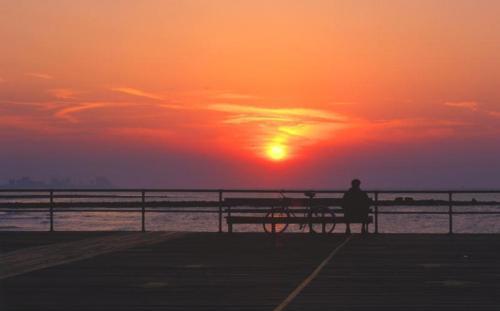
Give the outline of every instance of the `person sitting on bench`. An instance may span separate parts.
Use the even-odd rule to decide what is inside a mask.
[[[344,210],[344,214],[346,221],[346,235],[351,233],[350,227],[350,223],[361,223],[362,225],[361,233],[363,234],[367,233],[369,208],[371,204],[371,200],[365,192],[360,188],[361,182],[359,179],[354,179],[351,183],[352,187],[344,194],[342,201],[342,207]]]

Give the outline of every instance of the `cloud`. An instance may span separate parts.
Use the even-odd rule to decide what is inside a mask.
[[[77,94],[77,93],[70,89],[64,88],[58,88],[56,89],[51,89],[47,91],[50,94],[54,97],[56,98],[63,99],[75,99],[75,97]]]
[[[242,115],[240,116],[236,116],[229,118],[225,120],[225,123],[232,124],[240,124],[252,122],[291,122],[295,120],[292,118],[287,117],[269,116],[250,116]]]
[[[185,109],[185,107],[180,105],[170,104],[160,104],[157,106],[164,108],[177,110],[181,109]]]
[[[131,137],[140,139],[145,140],[143,139],[148,139],[152,142],[158,143],[156,142],[163,140],[170,139],[174,136],[175,132],[167,129],[157,128],[130,127],[129,127],[120,127],[116,128],[111,128],[107,129],[107,133],[113,136],[124,137],[122,138],[130,139]]]
[[[500,111],[490,111],[487,113],[491,116],[498,118],[500,118]]]
[[[82,103],[76,106],[68,107],[62,109],[58,111],[54,114],[55,117],[60,118],[73,123],[77,123],[80,121],[74,117],[73,114],[79,112],[92,109],[100,108],[109,105],[109,103],[99,102],[91,102],[89,103]]]
[[[26,75],[32,77],[45,80],[49,80],[53,79],[53,76],[50,75],[45,73],[26,73]]]
[[[473,124],[468,122],[443,119],[421,118],[401,118],[397,119],[393,119],[370,121],[366,121],[362,120],[354,126],[355,130],[351,133],[353,137],[367,141],[371,140],[378,141],[386,141],[412,144],[417,140],[440,139],[454,136],[462,132]]]
[[[335,132],[348,126],[348,118],[340,114],[326,110],[297,107],[277,108],[268,108],[251,105],[240,105],[234,104],[220,103],[207,106],[209,110],[222,112],[228,114],[221,122],[233,126],[238,126],[238,130],[234,131],[233,135],[238,135],[238,139],[246,140],[245,145],[254,150],[265,157],[268,149],[272,146],[279,145],[287,149],[287,153],[291,154],[296,152],[304,146],[315,143],[321,140],[328,139]]]
[[[112,91],[121,93],[129,95],[141,97],[158,100],[165,100],[162,96],[155,94],[143,91],[138,89],[126,87],[117,87],[115,88],[111,88]]]
[[[444,105],[447,106],[457,108],[466,109],[474,111],[478,110],[478,102],[474,101],[461,101],[457,102],[445,102]]]
[[[240,114],[235,116],[239,119],[241,124],[247,118],[248,122],[261,121],[265,118],[272,120],[281,120],[285,121],[296,120],[310,120],[334,122],[344,122],[346,118],[338,114],[324,110],[305,108],[269,108],[247,105],[221,104],[215,104],[208,107],[211,111],[212,110],[230,113],[235,113]]]
[[[216,96],[215,97],[215,98],[224,99],[231,99],[235,100],[242,99],[255,99],[260,97],[254,95],[241,93],[227,92],[225,93],[221,93]]]
[[[353,102],[331,102],[329,103],[328,104],[328,105],[333,106],[348,106],[356,104]]]
[[[488,117],[500,118],[500,111],[490,110],[485,108],[479,107],[479,106],[478,102],[474,101],[465,101],[461,102],[448,102],[444,104],[447,106],[454,107],[456,108],[469,110],[480,114],[484,117]]]
[[[34,102],[14,101],[4,101],[0,100],[0,105],[19,106],[28,106],[35,107],[41,110],[50,110],[56,108],[61,106],[53,102]]]
[[[137,107],[142,105],[140,104],[131,103],[123,102],[83,102],[71,106],[67,106],[64,108],[57,111],[54,115],[56,117],[74,123],[78,123],[79,121],[73,114],[83,111],[102,108],[119,107]]]
[[[43,117],[26,115],[0,115],[0,139],[9,137],[17,140],[22,135],[30,133],[29,134],[31,138],[34,133],[40,134],[41,133],[53,135],[62,133],[61,131],[55,127],[52,123]]]
[[[30,117],[6,115],[0,115],[0,124],[2,128],[29,128],[29,126],[32,122],[31,118]]]
[[[454,120],[440,119],[416,118],[403,118],[399,119],[394,119],[384,120],[373,122],[373,124],[385,126],[395,128],[419,128],[442,127],[453,127],[469,125],[471,124],[467,122]]]

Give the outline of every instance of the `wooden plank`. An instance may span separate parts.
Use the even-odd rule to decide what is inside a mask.
[[[500,298],[497,294],[500,290],[498,279],[500,272],[500,240],[498,235],[373,235],[365,238],[355,237],[335,258],[323,271],[289,306],[286,310],[303,311],[310,311],[330,309],[339,310],[451,310],[455,311],[466,310],[498,310]]]
[[[25,273],[63,264],[93,257],[134,247],[156,243],[180,237],[187,233],[169,232],[154,232],[142,233],[131,232],[85,239],[76,241],[59,243],[27,248],[1,254],[0,257],[0,280]]]
[[[307,286],[319,275],[322,270],[332,259],[340,250],[343,247],[349,242],[352,236],[348,236],[342,243],[335,247],[329,255],[315,268],[311,274],[307,277],[287,296],[273,311],[281,311],[285,310],[288,306],[302,291]]]
[[[4,254],[16,250],[32,247],[52,244],[66,242],[76,241],[89,238],[101,237],[103,236],[124,234],[123,232],[109,231],[104,232],[100,231],[87,232],[81,231],[66,232],[59,234],[55,234],[51,232],[43,231],[44,232],[30,231],[17,232],[13,231],[0,231],[0,254]]]
[[[272,310],[306,277],[310,274],[335,246],[343,240],[341,236],[313,237],[308,234],[285,234],[276,239],[263,234],[228,235],[215,233],[195,233],[167,242],[133,248],[67,264],[36,271],[0,281],[0,304],[3,310],[114,310],[118,311],[145,310]]]

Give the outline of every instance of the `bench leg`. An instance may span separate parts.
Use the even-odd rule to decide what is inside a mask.
[[[364,222],[363,224],[362,222],[362,232],[360,233],[364,234],[368,234],[368,227],[369,223],[368,222]]]

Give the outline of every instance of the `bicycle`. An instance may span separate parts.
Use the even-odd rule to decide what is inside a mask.
[[[303,221],[298,221],[294,223],[299,225],[299,230],[303,230],[307,227],[309,227],[309,232],[314,233],[324,233],[324,234],[333,232],[336,224],[336,216],[333,210],[326,206],[316,206],[313,199],[316,193],[312,192],[305,192],[304,195],[309,198],[309,204],[304,211],[304,214],[302,218]],[[293,219],[295,217],[299,219],[290,207],[293,206],[293,199],[286,197],[282,192],[280,194],[282,198],[280,207],[276,208],[273,207],[265,216],[267,218],[285,218],[283,222],[276,221],[264,222],[263,225],[265,232],[270,233],[281,233],[285,231],[290,224],[294,224]]]

